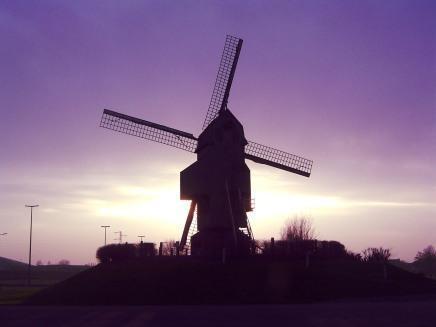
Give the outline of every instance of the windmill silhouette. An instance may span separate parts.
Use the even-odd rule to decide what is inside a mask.
[[[100,126],[105,128],[161,143],[197,154],[197,160],[180,173],[180,199],[192,201],[180,242],[179,249],[184,250],[189,241],[191,255],[215,256],[225,252],[232,255],[247,254],[253,251],[253,238],[247,215],[252,210],[251,201],[251,192],[250,171],[245,162],[246,159],[304,176],[310,177],[313,161],[250,141],[246,140],[243,127],[227,106],[230,91],[243,41],[244,40],[227,35],[212,96],[201,133],[198,138],[191,134],[172,128],[105,109],[102,116]],[[192,236],[188,239],[195,212],[197,213],[196,227]]]

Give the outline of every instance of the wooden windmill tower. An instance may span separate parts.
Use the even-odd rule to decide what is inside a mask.
[[[99,126],[109,129],[165,144],[197,154],[197,160],[180,173],[180,196],[182,200],[191,200],[191,205],[180,243],[180,250],[185,247],[195,211],[197,211],[197,230],[190,240],[191,254],[196,255],[212,256],[221,254],[224,248],[230,254],[249,254],[252,248],[252,237],[246,212],[251,211],[251,194],[250,171],[245,162],[246,159],[304,176],[309,178],[313,161],[250,141],[245,138],[243,126],[227,107],[229,95],[243,40],[232,36],[227,36],[211,100],[202,131],[198,138],[189,133],[105,109]],[[250,232],[244,233],[244,229]]]

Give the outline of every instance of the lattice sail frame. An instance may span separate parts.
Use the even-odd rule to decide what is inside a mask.
[[[245,157],[255,162],[265,164],[271,166],[307,177],[310,177],[313,161],[311,160],[276,149],[253,142],[250,141],[245,148]]]
[[[100,127],[131,135],[164,144],[190,152],[195,153],[198,141],[193,135],[179,130],[133,117],[110,110],[105,109],[101,118]],[[245,157],[257,163],[264,164],[304,176],[309,177],[312,169],[313,161],[279,150],[250,141],[245,148]]]
[[[111,110],[105,109],[101,118],[100,127],[101,127],[146,139],[171,146],[190,152],[195,152],[198,143],[197,139],[191,134],[165,126],[143,120],[116,112]]]
[[[231,86],[233,79],[242,45],[243,40],[230,35],[227,35],[223,51],[217,76],[215,82],[213,93],[202,129],[204,130],[217,116],[221,110],[225,110],[226,109]]]

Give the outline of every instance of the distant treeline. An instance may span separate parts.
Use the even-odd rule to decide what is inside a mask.
[[[420,273],[432,278],[436,279],[436,250],[431,244],[421,251],[419,251],[415,257],[415,260],[411,263],[403,261],[399,259],[391,260],[390,263],[400,268],[416,273]]]

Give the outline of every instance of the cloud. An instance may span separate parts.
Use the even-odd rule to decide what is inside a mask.
[[[382,201],[345,201],[346,205],[352,207],[405,207],[436,207],[436,203],[418,202],[402,202]]]

